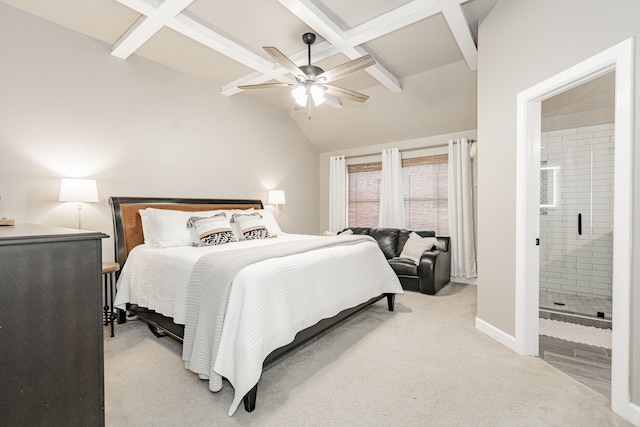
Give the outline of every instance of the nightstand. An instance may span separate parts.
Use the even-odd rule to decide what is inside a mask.
[[[104,291],[104,305],[103,309],[104,311],[103,316],[104,326],[109,325],[111,329],[111,337],[114,337],[114,321],[117,317],[113,304],[115,293],[115,273],[120,270],[120,265],[116,262],[102,262],[102,271]]]

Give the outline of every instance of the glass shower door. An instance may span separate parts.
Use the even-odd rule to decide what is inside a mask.
[[[541,237],[540,260],[540,309],[547,309],[593,317],[611,318],[612,231],[613,227],[613,123],[547,132],[543,132],[541,143],[541,180],[540,233]]]

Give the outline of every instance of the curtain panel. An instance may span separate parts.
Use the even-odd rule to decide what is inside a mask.
[[[346,161],[344,155],[330,156],[330,177],[329,200],[329,230],[335,232],[343,230],[347,225],[347,176]]]
[[[448,209],[449,221],[449,232],[451,240],[451,278],[459,277],[467,279],[477,278],[475,248],[474,199],[472,166],[470,154],[473,142],[463,138],[456,140],[449,140],[449,205]]]
[[[398,148],[392,148],[382,150],[382,169],[380,199],[379,227],[405,228],[405,217],[404,200],[403,177],[401,153]]]

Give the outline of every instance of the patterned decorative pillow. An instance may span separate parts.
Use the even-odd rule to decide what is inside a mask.
[[[224,212],[208,217],[203,217],[191,216],[187,222],[189,227],[194,227],[199,238],[199,242],[194,245],[198,246],[205,246],[218,245],[236,241],[238,241],[233,232],[229,220]]]
[[[238,225],[243,235],[246,240],[263,239],[271,237],[262,217],[258,212],[250,214],[242,214],[234,213],[231,220]]]

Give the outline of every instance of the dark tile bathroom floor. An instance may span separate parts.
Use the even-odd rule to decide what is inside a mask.
[[[611,351],[612,350],[540,335],[539,340],[539,356],[548,363],[564,373],[609,398],[611,394]]]

